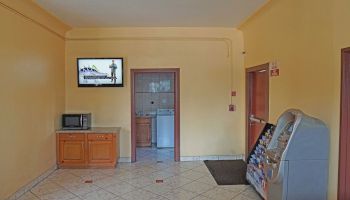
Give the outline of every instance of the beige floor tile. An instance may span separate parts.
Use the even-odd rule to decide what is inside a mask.
[[[230,200],[239,194],[239,193],[228,190],[227,190],[217,187],[214,188],[206,192],[201,194],[202,195],[212,199],[221,200]]]
[[[139,188],[137,188],[133,186],[128,183],[124,182],[120,182],[116,184],[114,184],[104,188],[105,190],[114,194],[118,196],[120,196],[127,193],[138,189]]]
[[[178,189],[172,190],[162,195],[163,196],[170,200],[188,200],[193,198],[199,194],[192,192],[184,190],[180,188],[176,188]]]
[[[170,166],[167,168],[163,169],[163,171],[166,171],[171,172],[177,174],[183,173],[189,170],[190,169],[180,167],[178,166]]]
[[[198,196],[197,196],[191,200],[214,200],[207,197],[200,195]]]
[[[174,176],[169,178],[168,178],[164,180],[164,183],[168,185],[173,188],[177,188],[189,183],[193,181],[193,180],[185,178],[186,177],[180,176]]]
[[[96,190],[101,189],[95,185],[87,183],[86,183],[66,188],[69,191],[74,194],[78,196],[81,196]]]
[[[107,169],[99,170],[99,172],[103,174],[108,175],[110,176],[122,171],[126,171],[124,170],[115,168],[113,169]]]
[[[92,172],[92,173],[80,176],[82,177],[80,178],[84,181],[89,180],[95,181],[94,182],[100,179],[103,179],[108,177],[108,175],[103,174],[99,172]]]
[[[84,199],[91,200],[140,200],[144,199],[163,200],[180,200],[184,199],[207,200],[217,200],[234,198],[236,200],[259,200],[260,198],[251,186],[243,185],[217,186],[215,181],[202,161],[188,162],[173,162],[172,157],[173,152],[169,152],[155,149],[148,149],[146,148],[138,151],[141,158],[135,163],[119,163],[116,169],[58,169],[42,182],[30,190],[34,193],[28,192],[19,200],[36,200],[39,198],[50,200],[80,200]],[[155,183],[156,179],[162,179],[164,183]],[[86,183],[84,181],[92,179],[93,183]],[[161,159],[164,162],[156,162]]]
[[[163,180],[165,179],[176,175],[175,173],[163,171],[159,171],[148,175],[151,179],[156,180]]]
[[[124,180],[129,179],[138,178],[140,175],[133,173],[131,170],[129,171],[117,174],[116,173],[113,177],[117,178],[115,179]]]
[[[205,174],[197,172],[192,170],[189,170],[185,172],[180,174],[179,175],[192,180],[196,180],[205,176]]]
[[[194,171],[201,172],[199,173],[211,174],[207,167],[205,166],[207,165],[201,165],[192,169]]]
[[[151,165],[148,166],[151,167],[157,170],[164,170],[170,167],[169,166],[169,165],[162,163],[155,163]]]
[[[123,180],[121,180],[116,177],[112,176],[107,176],[109,177],[103,177],[105,178],[98,179],[94,181],[93,180],[93,184],[98,186],[101,187],[105,187],[111,185],[116,184],[122,181]]]
[[[223,189],[230,190],[234,192],[239,193],[244,191],[250,188],[253,189],[250,185],[219,185],[218,187]]]
[[[135,190],[125,194],[122,196],[120,196],[124,199],[129,200],[147,200],[154,199],[159,197],[159,195],[157,195],[148,191],[140,189],[139,190]]]
[[[81,177],[84,176],[94,173],[99,173],[93,169],[71,169],[73,170],[69,171],[69,173],[74,175],[77,176]]]
[[[258,200],[260,200],[261,199],[259,195],[254,190],[249,188],[249,189],[246,190],[241,193],[241,195],[242,195],[251,199]]]
[[[77,178],[69,179],[57,179],[52,182],[54,182],[61,186],[65,188],[69,188],[71,187],[80,185],[84,183],[83,179],[79,177],[75,177]]]
[[[126,180],[124,181],[136,187],[143,188],[141,187],[145,187],[154,183],[155,183],[155,181],[149,177],[143,176],[137,178],[131,179]]]
[[[148,186],[143,188],[143,189],[158,195],[164,194],[168,192],[173,188],[169,186],[164,183],[155,183],[153,184],[152,184]]]
[[[116,197],[117,196],[113,194],[104,190],[100,189],[99,190],[93,191],[89,193],[79,196],[81,199],[86,200],[110,200]]]
[[[181,167],[189,169],[192,169],[200,166],[204,164],[203,163],[202,161],[196,161],[192,162],[180,162],[177,164]]]
[[[112,199],[113,200],[126,200],[121,197],[118,197],[118,196]]]
[[[196,194],[201,194],[213,188],[214,188],[214,186],[207,184],[196,181],[192,182],[181,187],[181,189],[182,189],[193,192],[198,193]]]
[[[61,190],[64,188],[59,185],[51,181],[44,181],[40,183],[33,188],[31,190],[32,193],[37,196],[41,196],[47,194],[57,191]]]
[[[211,176],[205,176],[201,178],[197,179],[197,181],[208,184],[215,186],[217,186],[217,184],[214,178],[210,175]]]
[[[261,198],[259,197],[251,198],[242,194],[240,194],[234,198],[232,199],[235,200],[261,200]]]
[[[20,200],[39,200],[39,198],[30,192],[28,192],[26,193],[19,198],[17,199]]]
[[[42,195],[39,196],[40,200],[66,200],[71,199],[76,197],[76,195],[75,195],[70,192],[66,190],[57,190],[57,191],[50,193]]]

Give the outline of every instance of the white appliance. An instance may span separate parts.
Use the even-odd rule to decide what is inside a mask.
[[[163,148],[167,147],[169,148],[174,147],[174,109],[158,109],[157,112],[157,148]]]

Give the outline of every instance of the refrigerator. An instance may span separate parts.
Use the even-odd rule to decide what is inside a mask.
[[[174,148],[174,109],[158,109],[157,112],[157,119],[156,123],[157,127],[157,148]]]

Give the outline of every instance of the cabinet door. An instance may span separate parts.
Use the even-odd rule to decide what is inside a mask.
[[[137,146],[151,146],[151,125],[148,123],[143,124],[143,123],[141,124],[136,124],[136,140]]]
[[[94,165],[104,165],[108,166],[111,165],[115,165],[116,159],[116,154],[115,137],[110,134],[103,135],[101,134],[97,136],[95,135],[97,134],[92,134],[88,136],[88,143],[89,155],[88,162],[89,160],[89,165],[93,166]]]
[[[84,140],[60,140],[59,143],[59,163],[62,165],[84,165],[85,163],[85,144]]]

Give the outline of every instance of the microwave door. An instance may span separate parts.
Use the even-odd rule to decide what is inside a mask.
[[[63,120],[64,124],[63,122],[63,127],[68,128],[72,128],[76,129],[81,127],[82,120],[81,119],[81,115],[66,115]]]

